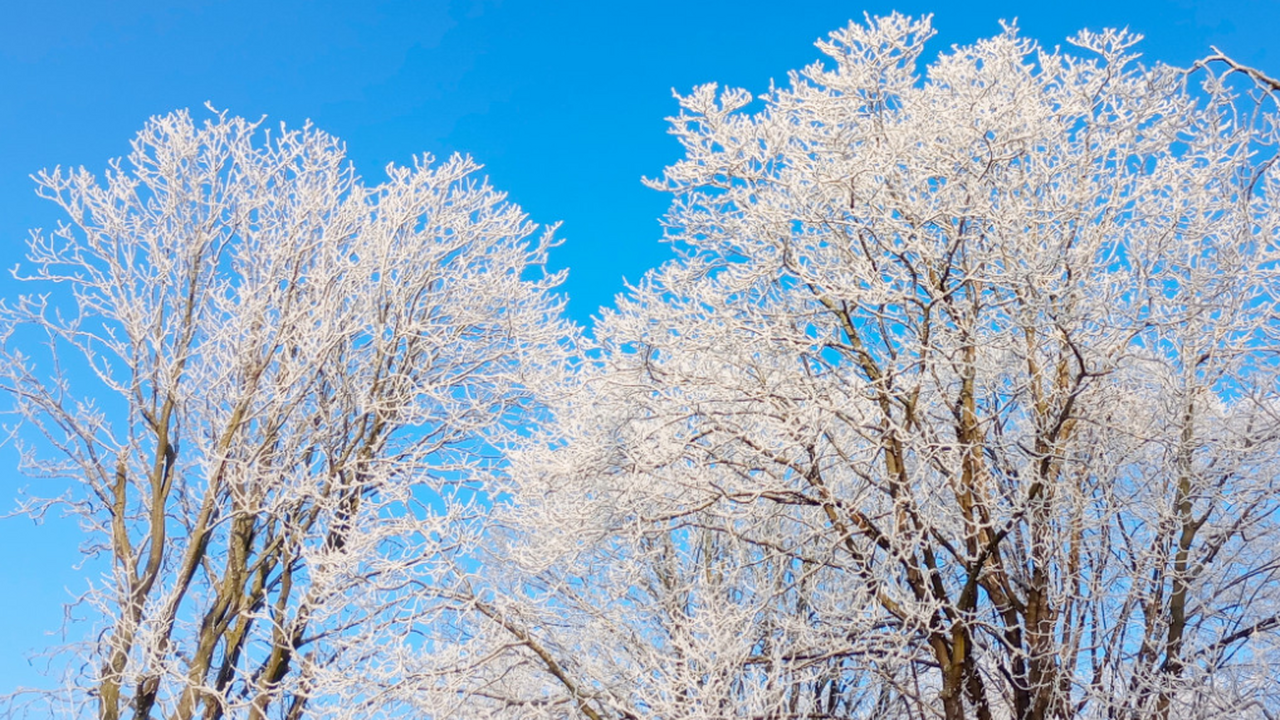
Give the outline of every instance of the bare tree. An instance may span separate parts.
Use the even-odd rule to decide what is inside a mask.
[[[29,258],[40,293],[2,307],[4,384],[21,421],[44,436],[23,455],[29,473],[73,479],[77,491],[56,501],[81,520],[90,552],[109,559],[109,573],[95,580],[80,602],[90,621],[68,667],[67,692],[56,699],[60,714],[102,718],[296,718],[345,712],[393,712],[382,693],[405,679],[408,657],[430,650],[412,631],[465,586],[490,502],[476,482],[495,467],[501,448],[530,420],[539,383],[548,381],[572,339],[552,290],[560,276],[541,271],[551,234],[534,241],[525,215],[474,175],[477,165],[462,157],[389,169],[386,183],[366,188],[353,173],[337,140],[309,127],[272,133],[241,119],[217,114],[201,126],[181,112],[149,121],[127,157],[99,178],[84,170],[40,174],[40,193],[66,210],[67,223],[50,235],[33,234]]]
[[[1014,29],[916,66],[931,25],[896,15],[840,30],[819,46],[830,56],[757,100],[744,91],[698,87],[671,124],[687,155],[652,185],[676,195],[667,223],[681,257],[647,276],[595,329],[600,355],[559,410],[557,438],[520,454],[511,561],[526,572],[524,612],[544,646],[557,648],[584,701],[600,717],[1159,719],[1275,717],[1280,711],[1280,295],[1277,118],[1267,77],[1214,56],[1192,71],[1137,65],[1131,33],[1082,33],[1072,40],[1086,57],[1041,49]]]

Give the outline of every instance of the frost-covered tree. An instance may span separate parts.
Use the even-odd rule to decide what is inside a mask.
[[[1216,53],[1190,70],[1138,65],[1129,33],[1079,34],[1074,53],[1042,50],[1013,29],[920,66],[930,23],[894,16],[839,30],[819,46],[830,56],[759,98],[707,85],[686,96],[672,126],[687,155],[651,184],[676,196],[667,227],[680,257],[649,274],[600,319],[577,374],[563,373],[574,338],[538,269],[550,239],[528,244],[524,217],[470,175],[467,160],[391,170],[389,183],[366,190],[350,175],[333,140],[308,129],[255,145],[256,126],[220,117],[199,130],[182,114],[152,122],[128,163],[98,182],[86,173],[42,175],[44,192],[67,208],[70,225],[32,243],[33,278],[73,292],[36,296],[4,309],[8,388],[20,413],[67,462],[30,454],[33,469],[74,479],[81,491],[66,498],[111,569],[84,597],[92,623],[70,672],[69,712],[103,717],[768,718],[999,720],[1272,718],[1280,714],[1280,226],[1276,81]]]
[[[707,85],[680,99],[683,110],[671,123],[687,155],[651,184],[676,196],[666,224],[680,257],[650,274],[597,323],[598,356],[559,408],[556,433],[520,454],[509,558],[525,575],[507,596],[555,668],[525,646],[493,653],[473,696],[523,716],[536,698],[596,718],[1192,719],[1276,717],[1280,708],[1280,220],[1275,82],[1218,56],[1190,70],[1137,64],[1130,33],[1080,33],[1074,53],[1040,48],[1014,29],[919,64],[931,25],[895,15],[840,30],[819,45],[828,57],[760,97]],[[525,685],[489,682],[497,669]]]
[[[535,239],[524,215],[474,174],[478,166],[463,157],[388,169],[387,182],[370,188],[357,179],[337,140],[311,128],[266,132],[257,124],[219,114],[198,127],[185,112],[151,120],[133,142],[132,153],[100,177],[82,170],[45,172],[37,178],[41,194],[62,207],[67,222],[53,233],[32,235],[27,276],[40,290],[0,309],[3,387],[27,430],[44,434],[23,456],[29,473],[70,479],[72,492],[54,502],[31,501],[33,513],[57,504],[78,518],[103,572],[80,598],[64,689],[42,710],[20,695],[17,707],[78,718],[287,718],[394,713],[385,690],[412,680],[413,658],[433,650],[414,630],[467,594],[489,502],[476,482],[495,467],[499,451],[530,419],[540,384],[557,368],[572,337],[552,290],[560,278],[541,269],[552,236]]]

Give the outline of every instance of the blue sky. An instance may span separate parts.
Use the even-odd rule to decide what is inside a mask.
[[[933,13],[939,33],[928,55],[999,31],[998,20],[1017,18],[1023,34],[1052,47],[1081,28],[1129,27],[1148,36],[1141,49],[1148,59],[1186,65],[1216,45],[1238,60],[1280,76],[1280,0],[1183,0],[1047,2],[829,2],[825,1],[685,3],[663,0],[642,3],[494,1],[420,2],[73,2],[10,2],[0,29],[0,264],[8,269],[21,261],[28,228],[53,226],[58,217],[53,205],[35,198],[29,174],[61,163],[101,171],[109,159],[127,153],[127,142],[149,116],[211,103],[234,114],[297,125],[308,119],[347,142],[350,157],[366,180],[377,182],[386,162],[408,163],[415,154],[465,152],[484,163],[493,183],[540,223],[563,221],[564,244],[554,252],[552,267],[569,267],[569,313],[583,324],[630,280],[669,257],[658,222],[668,198],[639,184],[678,157],[678,144],[666,134],[664,118],[677,110],[670,92],[712,81],[759,91],[819,57],[813,41],[865,13]],[[0,692],[41,682],[25,656],[55,641],[64,602],[83,584],[74,525],[51,518],[39,529],[26,519],[0,520]],[[10,508],[20,486],[42,487],[14,472],[12,451],[0,451],[0,511]],[[0,280],[0,296],[13,296],[19,289],[6,277]]]

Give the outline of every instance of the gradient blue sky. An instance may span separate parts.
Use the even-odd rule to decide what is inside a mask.
[[[1048,2],[826,2],[533,2],[529,1],[267,2],[8,2],[0,22],[0,267],[21,262],[28,228],[54,226],[55,207],[34,197],[29,174],[51,165],[83,165],[97,172],[120,154],[148,116],[211,103],[234,114],[297,125],[307,120],[346,141],[350,157],[366,180],[377,182],[386,162],[408,163],[415,154],[469,153],[483,163],[493,182],[540,223],[563,221],[564,245],[554,253],[552,267],[569,267],[570,314],[583,324],[631,280],[668,257],[658,222],[668,198],[639,184],[678,157],[679,145],[666,134],[664,118],[677,110],[670,92],[712,81],[760,91],[818,57],[813,41],[864,13],[933,13],[939,33],[928,55],[999,31],[998,20],[1017,18],[1023,34],[1052,47],[1082,28],[1129,27],[1148,36],[1141,48],[1149,59],[1186,65],[1216,45],[1239,60],[1280,76],[1280,0],[1180,0]],[[28,655],[56,641],[63,605],[84,583],[74,524],[49,518],[41,528],[22,518],[0,520],[0,692],[42,681]],[[0,450],[0,511],[10,508],[20,487],[49,491],[15,473],[12,450]],[[0,296],[12,296],[19,290],[7,277],[0,279]]]

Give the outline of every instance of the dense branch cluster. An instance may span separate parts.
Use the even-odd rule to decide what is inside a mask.
[[[66,695],[74,716],[122,717],[827,718],[982,720],[1271,718],[1280,715],[1280,201],[1274,80],[1217,52],[1189,70],[1138,64],[1129,33],[1080,33],[1077,54],[1043,50],[1013,29],[919,65],[930,23],[894,16],[851,25],[818,44],[828,57],[761,97],[705,85],[684,98],[671,126],[686,155],[650,185],[675,196],[666,224],[677,254],[603,312],[588,341],[559,320],[554,278],[537,273],[550,240],[530,244],[524,216],[471,176],[468,160],[393,170],[387,184],[367,190],[353,179],[332,139],[308,129],[253,146],[256,126],[220,117],[198,130],[184,114],[153,121],[103,185],[84,172],[40,177],[74,223],[31,246],[38,278],[72,286],[73,298],[29,298],[4,310],[15,407],[70,464],[31,463],[82,484],[74,503],[112,574],[85,596],[99,622]],[[72,355],[50,383],[17,347],[35,327],[45,334],[45,356]],[[72,395],[83,378],[103,395]]]

